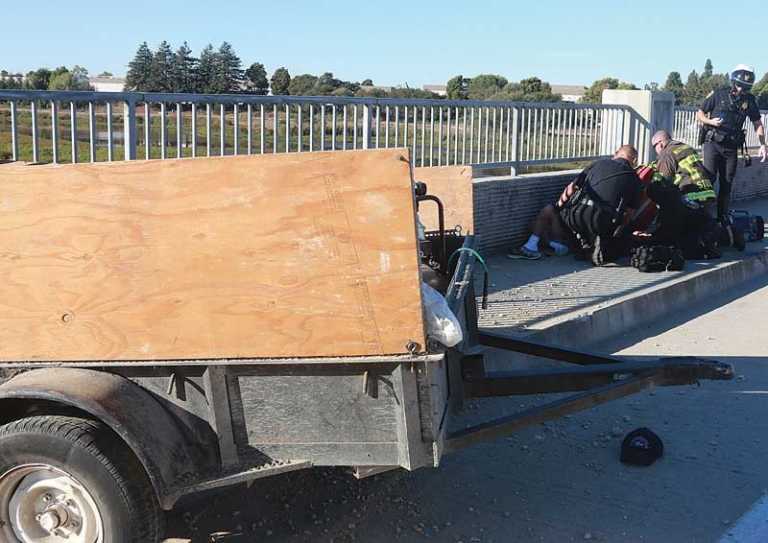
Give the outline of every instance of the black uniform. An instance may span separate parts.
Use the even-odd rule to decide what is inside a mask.
[[[733,94],[730,87],[723,87],[713,92],[706,98],[701,107],[702,111],[710,114],[711,118],[722,118],[722,124],[718,127],[705,126],[706,134],[702,152],[704,167],[708,170],[713,181],[719,179],[718,198],[718,217],[725,218],[728,213],[729,208],[731,189],[737,166],[737,152],[744,142],[744,125],[747,118],[754,122],[761,119],[760,112],[754,96],[746,92],[742,92],[738,97]]]
[[[584,245],[594,247],[598,237],[603,238],[601,243],[615,245],[614,233],[621,222],[625,207],[637,208],[643,187],[632,166],[624,158],[599,159],[582,172],[574,183],[578,188],[560,210],[560,216],[565,224],[578,236]]]

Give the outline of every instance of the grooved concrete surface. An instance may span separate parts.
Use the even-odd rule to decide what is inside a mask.
[[[706,261],[687,261],[685,270],[678,272],[640,273],[625,262],[597,269],[587,262],[576,261],[572,256],[558,257],[546,257],[538,261],[512,260],[502,254],[488,257],[490,284],[487,310],[480,310],[479,323],[481,327],[517,336],[539,332],[559,323],[590,315],[596,311],[629,298],[643,295],[689,279],[695,274],[712,273],[745,259],[768,251],[768,241],[748,243],[744,254],[728,248],[721,259]],[[739,208],[768,217],[768,199],[738,204]],[[477,274],[477,292],[482,293],[481,274]]]

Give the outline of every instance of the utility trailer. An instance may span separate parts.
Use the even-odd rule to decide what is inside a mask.
[[[728,364],[691,358],[631,362],[511,339],[477,329],[475,272],[479,262],[469,224],[462,230],[444,224],[453,217],[440,198],[414,183],[407,149],[230,157],[81,165],[0,166],[2,251],[0,261],[0,540],[16,543],[158,542],[162,537],[164,514],[183,496],[315,466],[347,466],[360,478],[393,468],[437,467],[443,454],[658,385],[679,385],[733,377]],[[454,429],[455,416],[466,398],[572,392],[542,406],[468,428]],[[464,341],[448,350],[426,334],[420,283],[427,279],[441,290],[463,329]],[[513,370],[516,352],[567,362],[562,369]],[[494,374],[484,370],[483,347],[510,350],[510,371]],[[416,210],[438,218],[420,242],[417,233]]]

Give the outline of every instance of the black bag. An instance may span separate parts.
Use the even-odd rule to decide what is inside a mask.
[[[659,245],[652,245],[638,247],[633,250],[630,260],[630,264],[641,272],[650,273],[666,271],[679,271],[683,269],[685,264],[685,259],[681,250],[673,246]]]

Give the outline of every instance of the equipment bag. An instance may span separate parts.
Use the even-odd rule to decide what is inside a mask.
[[[753,215],[745,210],[731,210],[732,227],[737,229],[743,232],[744,236],[747,241],[759,241],[765,238],[765,228],[763,216],[758,215]]]
[[[649,273],[665,271],[679,271],[684,268],[685,262],[682,251],[674,246],[658,245],[636,247],[633,251],[630,260],[630,264],[641,272]]]

